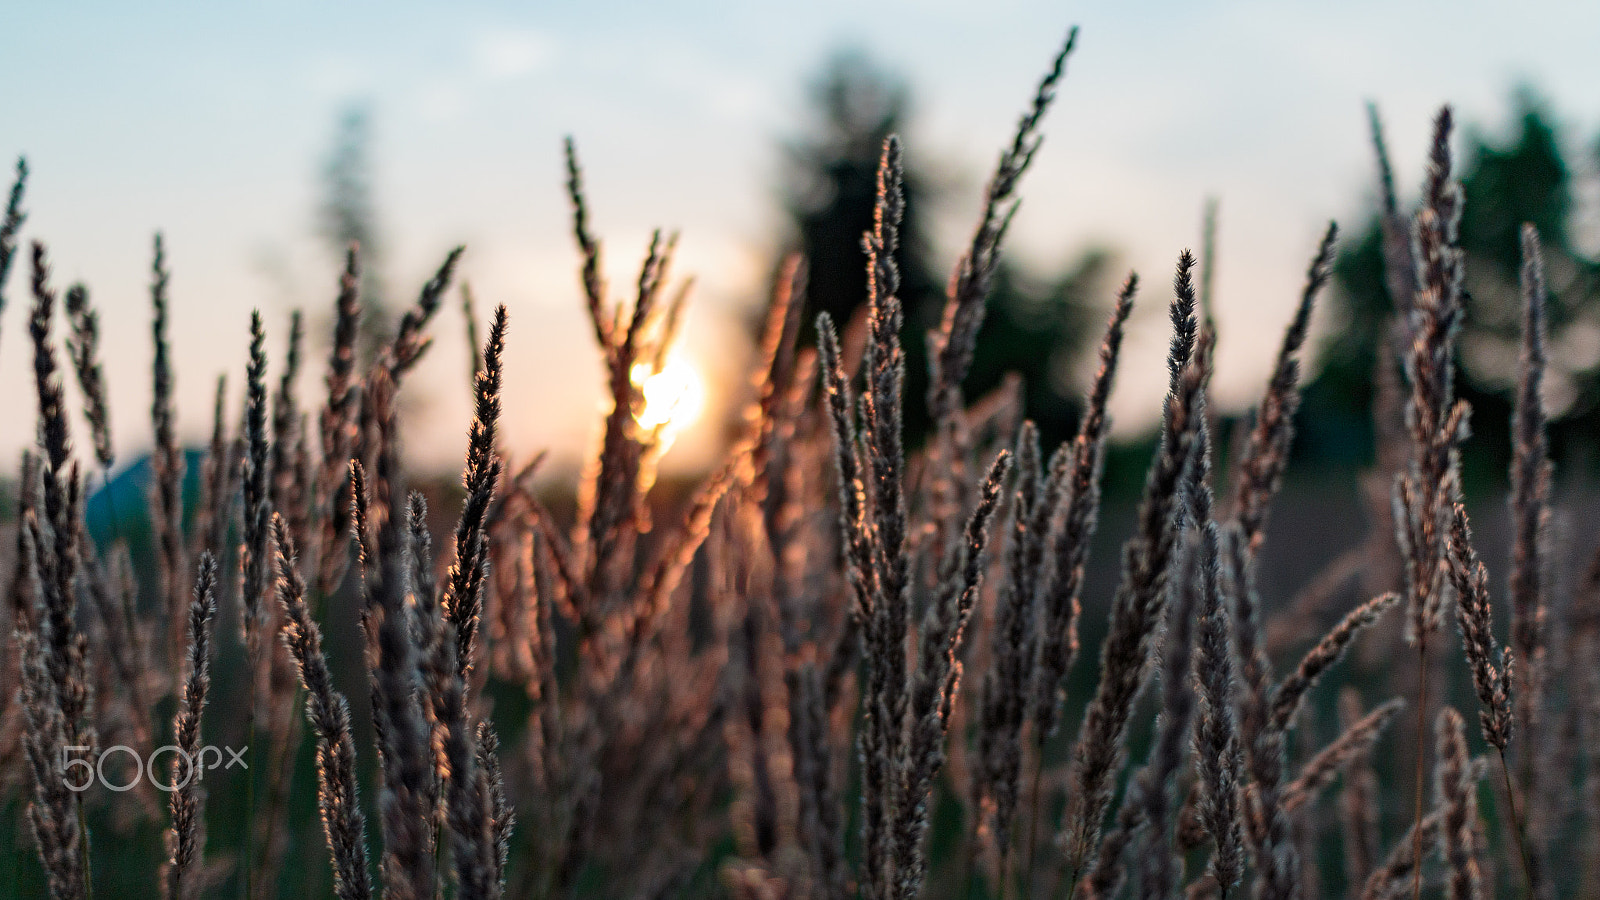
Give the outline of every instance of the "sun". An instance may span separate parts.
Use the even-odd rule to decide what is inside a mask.
[[[648,429],[660,429],[662,442],[667,442],[698,420],[705,408],[706,394],[704,381],[698,370],[686,360],[677,356],[669,356],[658,372],[650,363],[638,363],[631,369],[631,379],[639,388],[645,403],[636,416],[637,424]]]

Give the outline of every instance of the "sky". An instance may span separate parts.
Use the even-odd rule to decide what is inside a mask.
[[[807,82],[838,48],[858,48],[908,80],[915,100],[905,153],[963,177],[935,232],[947,265],[974,224],[984,178],[1070,25],[1082,31],[1010,234],[1016,259],[1049,273],[1090,243],[1113,246],[1148,287],[1113,412],[1125,430],[1150,423],[1162,381],[1163,309],[1177,252],[1198,242],[1204,199],[1219,197],[1217,402],[1242,409],[1259,390],[1318,237],[1330,218],[1358,230],[1375,194],[1364,103],[1380,103],[1401,185],[1419,184],[1430,118],[1448,100],[1465,123],[1505,124],[1516,85],[1532,84],[1565,124],[1568,140],[1592,147],[1600,128],[1600,3],[1204,2],[1053,3],[1028,1],[594,3],[303,3],[34,4],[7,13],[0,51],[0,160],[26,153],[32,170],[25,237],[48,243],[59,287],[82,279],[102,313],[115,439],[125,460],[148,447],[150,237],[159,228],[168,244],[180,430],[195,442],[208,432],[216,376],[242,387],[250,309],[263,310],[276,367],[290,309],[303,308],[321,347],[338,268],[316,235],[319,177],[342,111],[359,102],[372,113],[375,187],[391,295],[410,297],[454,244],[467,244],[463,267],[484,316],[498,302],[510,309],[505,420],[508,448],[519,459],[547,446],[569,461],[595,440],[602,373],[584,324],[560,158],[563,135],[576,137],[612,284],[629,284],[653,227],[682,231],[677,271],[697,280],[682,356],[705,384],[711,410],[745,383],[738,322],[760,299],[781,231],[779,142],[804,131]],[[459,315],[440,316],[435,347],[407,388],[414,412],[406,447],[424,465],[445,467],[462,456],[469,417],[466,343]],[[12,457],[33,440],[24,261],[18,261],[0,328],[0,454]],[[683,435],[668,464],[703,465],[716,430],[709,421]],[[302,393],[315,397],[319,366],[311,366]]]

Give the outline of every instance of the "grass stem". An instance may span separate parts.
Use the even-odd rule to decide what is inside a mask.
[[[1512,835],[1518,850],[1524,881],[1524,896],[1529,898],[1533,897],[1533,881],[1532,870],[1523,835],[1524,825],[1518,813],[1515,794],[1504,749],[1499,749],[1498,753],[1507,797]]]
[[[1418,900],[1421,894],[1422,846],[1422,827],[1424,792],[1424,756],[1426,744],[1426,712],[1428,704],[1428,686],[1429,682],[1428,661],[1427,628],[1419,628],[1418,640],[1419,656],[1419,698],[1417,706],[1417,720],[1415,762],[1414,821],[1418,824],[1413,829],[1413,857],[1415,861],[1412,898]]]

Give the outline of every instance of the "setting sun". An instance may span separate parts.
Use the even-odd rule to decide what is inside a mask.
[[[694,366],[680,357],[669,357],[658,372],[648,363],[639,363],[634,366],[631,373],[634,383],[639,386],[645,402],[637,417],[638,424],[649,429],[661,428],[663,441],[668,441],[696,421],[704,410],[706,395],[704,381]]]

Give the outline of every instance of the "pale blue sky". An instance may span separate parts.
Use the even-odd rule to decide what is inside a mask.
[[[688,339],[709,380],[738,385],[739,361],[726,354],[728,313],[758,296],[776,225],[776,140],[799,131],[805,78],[839,45],[859,46],[909,78],[918,113],[907,151],[971,175],[967,195],[939,234],[951,251],[968,227],[984,168],[991,164],[1068,25],[1083,30],[1012,235],[1019,256],[1051,267],[1091,238],[1120,246],[1146,279],[1147,312],[1164,303],[1172,259],[1196,240],[1202,198],[1222,197],[1220,397],[1238,405],[1254,394],[1322,223],[1333,217],[1353,227],[1371,192],[1363,102],[1381,102],[1403,185],[1417,182],[1430,114],[1441,101],[1455,102],[1464,121],[1504,122],[1513,85],[1535,84],[1581,140],[1600,132],[1600,3],[1197,2],[1180,3],[899,2],[575,4],[213,3],[31,5],[6,13],[0,54],[0,157],[26,152],[33,167],[28,235],[49,241],[61,284],[82,277],[104,310],[117,440],[130,452],[149,442],[146,271],[151,230],[165,229],[172,266],[182,430],[195,438],[206,430],[215,373],[240,381],[249,307],[265,309],[277,352],[289,306],[305,303],[317,317],[330,300],[334,267],[313,237],[318,173],[339,110],[355,99],[372,105],[378,186],[394,293],[409,294],[454,242],[469,244],[465,267],[484,306],[505,301],[513,312],[507,405],[514,449],[580,447],[591,429],[599,378],[580,318],[559,159],[561,135],[577,135],[614,281],[626,281],[652,226],[683,229],[681,266],[701,284]],[[434,462],[458,457],[468,415],[459,318],[445,315],[434,355],[415,384],[439,426],[415,432],[412,448]],[[0,334],[0,454],[10,456],[31,438],[20,270]],[[1162,334],[1151,328],[1139,339],[1117,404],[1125,424],[1151,412]]]

